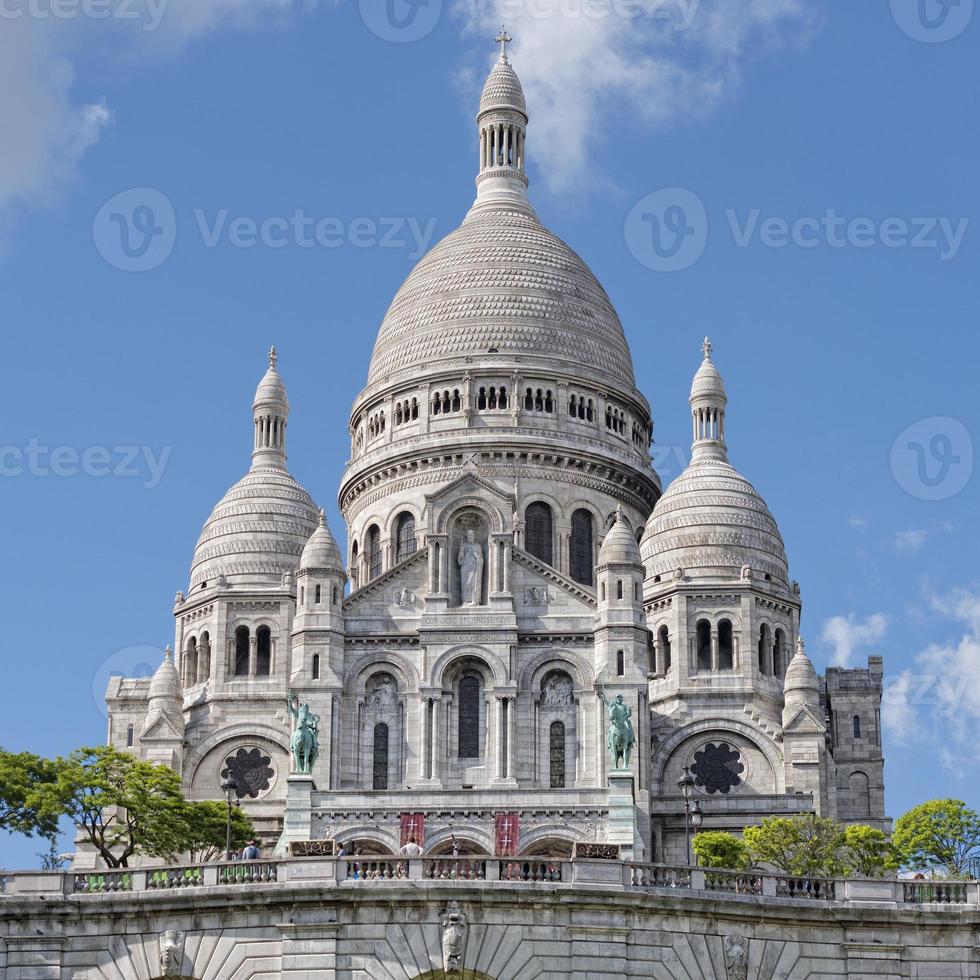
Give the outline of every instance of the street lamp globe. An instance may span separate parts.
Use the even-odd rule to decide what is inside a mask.
[[[691,824],[694,829],[697,830],[702,826],[704,818],[704,814],[699,801],[695,801],[692,807],[690,815]]]
[[[690,767],[684,766],[683,775],[679,778],[677,784],[680,789],[685,800],[689,799],[695,784],[695,780],[690,771]]]

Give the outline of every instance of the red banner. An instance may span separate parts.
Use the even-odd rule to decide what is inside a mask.
[[[401,816],[401,837],[400,846],[404,846],[412,837],[420,847],[424,847],[425,827],[425,819],[424,814],[420,813],[410,814],[404,812]]]
[[[496,827],[496,855],[503,857],[516,857],[518,853],[519,837],[519,816],[516,812],[508,814],[497,814],[495,819]]]

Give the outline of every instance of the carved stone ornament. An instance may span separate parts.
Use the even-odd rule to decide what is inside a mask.
[[[554,674],[545,679],[543,688],[542,706],[546,709],[566,711],[573,706],[573,688],[571,680],[566,676],[559,674]]]
[[[749,941],[745,936],[725,936],[724,941],[725,960],[727,970],[728,980],[747,980],[748,968]]]
[[[290,846],[290,854],[294,857],[334,857],[336,843],[333,838],[302,841],[291,841]]]
[[[179,977],[182,973],[184,934],[175,930],[166,930],[159,939],[161,977]]]
[[[395,679],[390,674],[381,674],[372,679],[371,686],[367,694],[366,707],[372,711],[389,711],[397,708],[398,704],[397,693],[397,685]]]
[[[525,593],[525,605],[532,606],[540,606],[547,605],[549,601],[549,596],[547,587],[543,586],[531,586],[526,588]]]
[[[459,902],[454,901],[449,904],[442,918],[442,935],[443,969],[448,976],[462,976],[467,925],[466,919]]]
[[[579,859],[620,861],[620,846],[613,844],[592,843],[577,841],[575,845],[575,858]]]
[[[403,588],[396,593],[395,600],[399,608],[408,609],[414,607],[416,600],[415,594],[407,588]]]
[[[227,757],[221,776],[227,779],[230,775],[237,785],[236,793],[239,798],[248,797],[254,799],[269,788],[276,773],[271,765],[271,758],[263,753],[257,748],[241,748],[234,755]]]

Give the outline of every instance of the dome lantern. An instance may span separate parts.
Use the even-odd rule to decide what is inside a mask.
[[[702,346],[703,361],[693,380],[690,401],[692,413],[693,434],[692,451],[694,458],[712,458],[727,461],[727,448],[725,442],[725,423],[727,396],[722,377],[712,361],[713,346],[707,336]]]
[[[286,459],[286,430],[289,408],[285,386],[277,369],[278,352],[273,345],[268,353],[268,369],[258,385],[253,403],[254,442],[252,467],[269,466],[285,469]]]

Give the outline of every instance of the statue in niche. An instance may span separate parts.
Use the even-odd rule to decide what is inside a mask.
[[[443,934],[442,939],[442,944],[444,971],[448,976],[461,976],[463,969],[463,960],[466,931],[467,926],[466,919],[459,902],[453,901],[449,905],[442,919]]]
[[[461,606],[482,606],[482,597],[484,558],[482,547],[476,540],[476,533],[472,528],[465,531],[465,540],[461,543],[457,558],[460,572]]]
[[[559,674],[554,674],[545,681],[543,704],[545,708],[564,710],[572,706],[572,683],[570,679]]]
[[[382,675],[376,679],[369,701],[371,706],[378,709],[394,708],[397,704],[397,693],[395,681],[390,675]]]
[[[183,939],[182,934],[175,930],[167,930],[159,937],[160,956],[160,965],[163,977],[180,977],[183,955],[182,951]]]
[[[729,980],[747,980],[748,968],[748,954],[749,944],[748,939],[742,936],[726,936],[724,940],[725,959]]]

